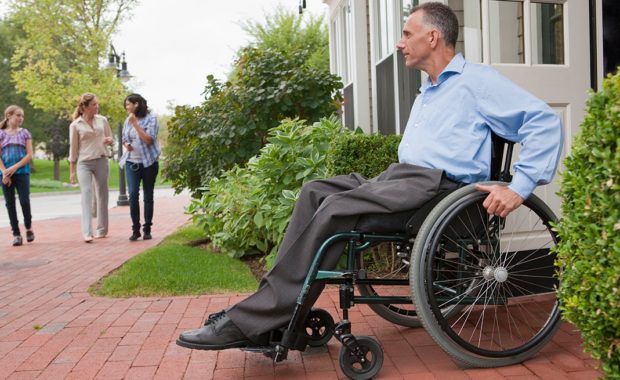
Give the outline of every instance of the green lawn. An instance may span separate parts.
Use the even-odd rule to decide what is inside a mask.
[[[247,292],[255,290],[257,286],[257,281],[247,266],[239,260],[201,248],[190,246],[191,242],[204,238],[204,231],[198,227],[191,225],[182,228],[165,239],[161,244],[146,251],[132,258],[121,267],[104,278],[90,289],[91,293],[98,296],[119,297],[134,297],[192,295],[234,292]]]
[[[67,160],[60,160],[60,181],[53,181],[53,169],[54,165],[53,161],[49,160],[34,159],[34,169],[31,175],[31,193],[51,192],[74,191],[79,191],[79,187],[72,187],[68,186],[69,182],[69,165]],[[119,187],[119,171],[117,162],[110,160],[109,188],[116,191]],[[158,185],[165,185],[161,178],[161,173],[158,177]]]

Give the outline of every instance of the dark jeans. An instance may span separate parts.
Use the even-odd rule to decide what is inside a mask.
[[[128,191],[130,206],[130,213],[132,221],[132,230],[137,233],[140,229],[140,211],[139,196],[140,182],[142,182],[144,203],[144,220],[143,229],[145,233],[150,233],[152,224],[154,205],[154,188],[159,166],[157,161],[149,167],[145,167],[141,164],[127,162],[125,168],[128,186]]]
[[[30,229],[32,219],[29,195],[30,191],[30,174],[14,174],[11,178],[11,184],[9,187],[2,183],[2,188],[13,234],[15,236],[20,235],[19,222],[17,215],[15,199],[15,189],[17,191],[24,219],[24,224],[26,229]]]

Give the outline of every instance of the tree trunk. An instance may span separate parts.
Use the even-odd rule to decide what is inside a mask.
[[[58,156],[54,154],[53,157],[54,164],[53,173],[53,179],[57,181],[61,180],[60,179],[60,160]]]

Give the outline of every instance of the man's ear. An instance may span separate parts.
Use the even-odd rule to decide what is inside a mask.
[[[434,29],[429,33],[428,41],[429,39],[430,48],[435,48],[437,45],[439,41],[440,34],[438,30]]]

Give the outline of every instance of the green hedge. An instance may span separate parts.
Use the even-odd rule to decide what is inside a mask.
[[[268,265],[274,258],[287,226],[302,183],[326,177],[325,156],[331,142],[341,133],[348,133],[335,118],[322,120],[310,125],[303,121],[295,120],[285,120],[277,127],[270,130],[267,144],[261,149],[259,154],[251,158],[245,167],[236,166],[219,177],[212,180],[200,199],[192,202],[189,211],[199,225],[203,226],[215,245],[230,256],[237,257],[255,254],[268,254]]]
[[[358,172],[368,178],[375,177],[387,168],[391,163],[398,162],[398,157],[397,150],[402,136],[390,135],[367,135],[360,133],[353,134],[343,134],[338,136],[336,140],[332,143],[328,152],[327,163],[327,169],[331,176],[349,174],[353,172]]]
[[[573,323],[581,332],[586,350],[602,362],[602,369],[609,378],[620,378],[620,191],[620,110],[620,74],[606,79],[600,92],[592,95],[587,104],[587,113],[579,134],[573,141],[570,157],[565,160],[566,168],[563,173],[560,194],[563,199],[562,218],[557,227],[561,242],[556,247],[561,276],[559,294],[562,304],[564,318]]]
[[[396,162],[399,137],[355,134],[343,128],[339,122],[332,118],[309,125],[300,120],[286,120],[279,126],[270,130],[269,143],[263,147],[258,155],[252,158],[246,167],[236,166],[211,181],[200,199],[194,200],[188,210],[195,222],[203,227],[214,245],[230,256],[237,257],[254,254],[267,255],[267,267],[271,265],[283,236],[302,185],[308,181],[353,172],[360,172],[369,177],[376,176],[391,163]]]

